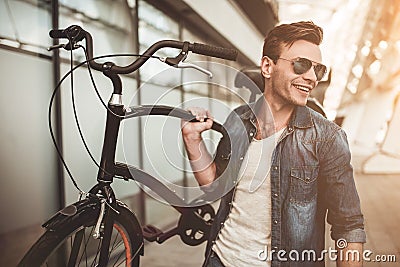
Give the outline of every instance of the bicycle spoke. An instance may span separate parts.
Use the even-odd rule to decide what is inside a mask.
[[[122,256],[125,254],[125,250],[122,250],[119,254],[119,255],[116,259],[114,264],[112,265],[114,266],[118,266],[121,264],[116,265],[119,260],[121,257]],[[118,245],[116,248],[120,247],[120,245]],[[119,244],[123,244],[120,242],[119,242]],[[121,261],[124,262],[124,261],[125,260]],[[115,256],[114,257],[115,259]],[[111,258],[110,259],[111,261]]]
[[[122,244],[123,247],[124,243],[121,241],[119,241],[116,246],[113,247],[111,251],[110,249],[109,255],[110,257],[111,252],[118,249]]]
[[[116,262],[113,266],[117,267],[120,266],[122,265],[120,264],[124,264],[122,263],[126,262],[126,258],[125,260],[121,260],[121,261],[118,265],[114,265],[117,264],[118,260]],[[119,259],[123,254],[122,252],[118,258]]]
[[[101,243],[100,241],[97,246],[96,252],[97,251],[94,259],[91,265],[91,267],[93,266],[94,267],[96,266],[96,261],[100,251]]]
[[[120,253],[116,260],[115,259],[115,263],[111,266],[118,266],[121,264],[117,265],[116,265],[118,261],[121,257],[123,254],[124,253]]]
[[[110,249],[108,257],[109,256],[110,256],[112,251],[115,249],[115,245],[117,241],[118,237],[118,234],[116,234],[112,245],[111,244],[111,249]]]
[[[72,241],[72,237],[71,240],[72,243],[71,252],[68,262],[68,267],[74,267],[76,263],[80,249],[81,244],[84,237],[85,231],[85,229],[83,229],[77,232],[75,236],[73,243]]]
[[[83,249],[83,251],[79,261],[79,265],[81,263],[84,256],[85,256],[85,262],[87,267],[88,265],[87,259],[88,261],[87,248],[88,244],[90,241],[91,235],[92,237],[93,227],[92,230],[91,230],[89,235],[88,236],[86,240],[86,230],[84,231],[84,235],[85,245]]]
[[[117,256],[111,257],[111,254],[113,251],[117,251],[118,248],[122,246],[120,245],[124,243],[121,242],[118,242],[118,245],[111,250],[110,250],[109,254],[109,258],[111,262],[112,258],[114,258]],[[116,263],[117,264],[118,261],[121,257],[122,256],[125,254],[125,250],[124,249],[117,255],[119,255],[116,259],[114,264],[113,265],[114,267]]]

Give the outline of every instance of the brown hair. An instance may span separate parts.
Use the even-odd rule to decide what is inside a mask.
[[[302,40],[308,41],[314,44],[319,45],[321,44],[323,37],[323,32],[322,28],[316,25],[310,21],[302,21],[294,23],[288,24],[284,24],[277,26],[270,31],[264,40],[263,51],[263,56],[267,56],[273,60],[275,64],[279,57],[283,46],[286,46],[290,47],[295,41]]]

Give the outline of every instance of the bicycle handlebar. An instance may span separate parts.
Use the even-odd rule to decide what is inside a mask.
[[[194,115],[190,112],[186,110],[180,108],[168,106],[160,105],[142,105],[128,108],[125,112],[126,117],[136,117],[152,115],[161,115],[174,117],[179,118],[185,120],[189,122],[199,122]],[[227,132],[223,125],[215,121],[214,120],[211,129],[212,129],[220,133],[224,136],[228,136]]]
[[[237,50],[233,49],[213,46],[205,44],[184,42],[173,40],[161,40],[163,41],[156,42],[145,51],[142,56],[129,65],[125,66],[99,64],[94,61],[89,62],[90,66],[95,69],[100,71],[107,70],[117,74],[128,74],[134,72],[139,68],[158,50],[165,47],[181,49],[186,46],[188,50],[194,53],[207,56],[216,57],[229,60],[235,60],[238,54]],[[68,39],[70,43],[64,48],[68,50],[76,48],[75,43],[85,39],[87,52],[89,59],[93,58],[93,43],[91,34],[80,27],[81,26],[73,25],[65,29],[54,29],[49,32],[50,38],[64,38]]]

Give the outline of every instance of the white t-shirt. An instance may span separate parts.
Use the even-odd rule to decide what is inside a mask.
[[[233,266],[237,267],[244,266],[270,266],[270,262],[265,260],[258,255],[260,250],[265,250],[266,246],[271,247],[271,199],[270,178],[269,174],[272,154],[279,138],[284,129],[267,138],[260,140],[253,139],[249,147],[240,169],[239,174],[240,179],[236,189],[230,213],[222,228],[214,245],[213,249],[217,254],[225,266]]]

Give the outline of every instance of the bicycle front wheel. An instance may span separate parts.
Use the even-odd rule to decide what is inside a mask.
[[[47,266],[60,267],[65,266],[72,267],[95,266],[99,266],[98,264],[102,239],[95,239],[93,235],[99,212],[99,206],[85,210],[77,215],[59,225],[56,230],[48,229],[31,248],[22,260],[18,266]],[[135,267],[139,266],[139,260],[143,244],[141,233],[134,233],[138,228],[137,222],[133,214],[126,208],[119,206],[118,209],[119,214],[115,218],[110,241],[109,252],[109,260],[107,266],[118,266]]]

